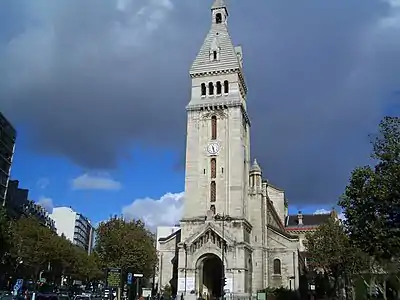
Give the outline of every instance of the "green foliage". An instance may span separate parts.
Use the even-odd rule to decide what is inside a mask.
[[[354,247],[344,230],[343,226],[339,221],[332,218],[329,218],[327,222],[323,224],[313,233],[307,235],[307,250],[310,256],[308,263],[313,272],[322,273],[326,276],[331,279],[329,287],[327,291],[328,296],[332,296],[336,293],[340,283],[341,278],[345,277],[349,280],[351,280],[351,275],[364,270],[368,263],[366,256],[358,249]]]
[[[43,267],[44,269],[50,260],[52,255],[52,232],[46,227],[41,225],[33,218],[22,218],[14,224],[13,231],[13,249],[12,254],[17,264],[22,261],[25,268],[27,268],[34,274],[35,278]]]
[[[163,293],[163,297],[166,299],[171,299],[171,298],[173,295],[172,287],[171,286],[167,284],[168,285],[164,286]]]
[[[343,209],[346,218],[345,222],[346,228],[353,242],[361,249],[375,258],[380,263],[395,259],[399,260],[400,246],[400,135],[400,118],[396,117],[386,117],[381,122],[379,128],[379,133],[373,142],[373,152],[371,156],[376,161],[376,166],[367,166],[356,168],[352,173],[350,181],[339,204]]]
[[[38,279],[39,273],[45,271],[48,278],[59,278],[63,275],[69,277],[70,279],[89,280],[101,278],[103,275],[100,270],[98,260],[95,254],[88,256],[86,251],[76,246],[62,236],[60,237],[48,228],[40,224],[35,218],[30,217],[18,219],[20,220],[13,221],[8,240],[12,241],[10,252],[10,263],[11,277],[15,272],[27,278]]]
[[[9,251],[10,249],[11,244],[10,233],[10,221],[7,216],[6,212],[3,206],[0,206],[0,263],[4,262],[5,256]]]
[[[103,267],[120,267],[124,269],[129,268],[135,272],[142,273],[146,278],[150,278],[154,271],[157,260],[154,235],[146,229],[143,222],[135,220],[128,222],[121,218],[114,217],[106,222],[102,222],[98,227],[97,231],[96,246],[96,250]]]
[[[278,288],[267,288],[260,292],[265,292],[268,300],[272,299],[275,300],[298,300],[299,298],[298,292],[281,287]]]

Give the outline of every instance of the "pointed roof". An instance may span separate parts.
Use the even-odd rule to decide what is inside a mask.
[[[192,65],[190,70],[190,74],[202,73],[216,71],[222,71],[232,69],[241,69],[240,64],[233,44],[227,28],[226,24],[213,24],[203,43],[199,52],[195,60]],[[217,38],[219,46],[219,61],[210,61],[210,50],[213,43]]]
[[[213,22],[196,58],[191,67],[190,72],[191,75],[202,73],[223,71],[228,70],[240,70],[241,66],[234,46],[230,36],[226,22],[218,23]],[[216,61],[210,61],[210,51],[217,40],[219,48],[219,59]],[[215,0],[215,1],[211,9],[226,8],[225,0]]]
[[[212,10],[215,9],[223,8],[227,9],[227,8],[226,4],[224,0],[215,0],[211,8]]]
[[[250,172],[261,172],[261,169],[256,159],[254,159],[253,163],[250,169]]]

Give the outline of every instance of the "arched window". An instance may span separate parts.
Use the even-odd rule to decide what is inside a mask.
[[[216,200],[216,185],[215,181],[212,181],[210,185],[210,202],[215,202]]]
[[[218,24],[222,23],[222,14],[221,13],[217,13],[216,16],[216,23]]]
[[[216,84],[216,94],[219,95],[222,93],[222,86],[220,81],[219,80]]]
[[[217,118],[216,116],[212,116],[211,121],[211,139],[213,140],[217,139]]]
[[[214,179],[216,178],[216,158],[212,158],[210,163],[211,167],[211,178]]]
[[[203,83],[201,85],[201,95],[204,96],[206,95],[206,85],[207,84]]]
[[[214,61],[218,59],[218,53],[215,49],[213,52],[213,59]]]
[[[281,261],[278,259],[274,259],[273,264],[273,273],[277,275],[281,275]]]
[[[212,82],[210,82],[208,86],[209,90],[209,95],[214,95],[214,86]]]
[[[216,214],[216,210],[215,205],[211,205],[210,207],[210,211],[215,215]]]
[[[225,94],[229,93],[229,83],[226,79],[224,82],[224,92]]]

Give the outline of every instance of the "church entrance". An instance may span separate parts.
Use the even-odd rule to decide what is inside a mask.
[[[221,259],[217,255],[213,254],[205,254],[204,256],[200,257],[197,263],[197,275],[198,288],[200,295],[202,295],[204,299],[211,300],[220,298],[223,281],[223,265]]]

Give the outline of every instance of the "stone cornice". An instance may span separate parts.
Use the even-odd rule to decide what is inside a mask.
[[[202,222],[204,223],[206,219],[206,216],[198,216],[194,217],[188,218],[183,218],[179,221],[182,223],[198,222]]]
[[[186,110],[189,111],[207,110],[211,110],[226,109],[230,107],[240,107],[243,115],[247,123],[251,126],[251,123],[249,117],[245,108],[241,100],[236,100],[232,101],[219,101],[221,102],[216,101],[212,103],[208,103],[192,104],[186,106]]]

